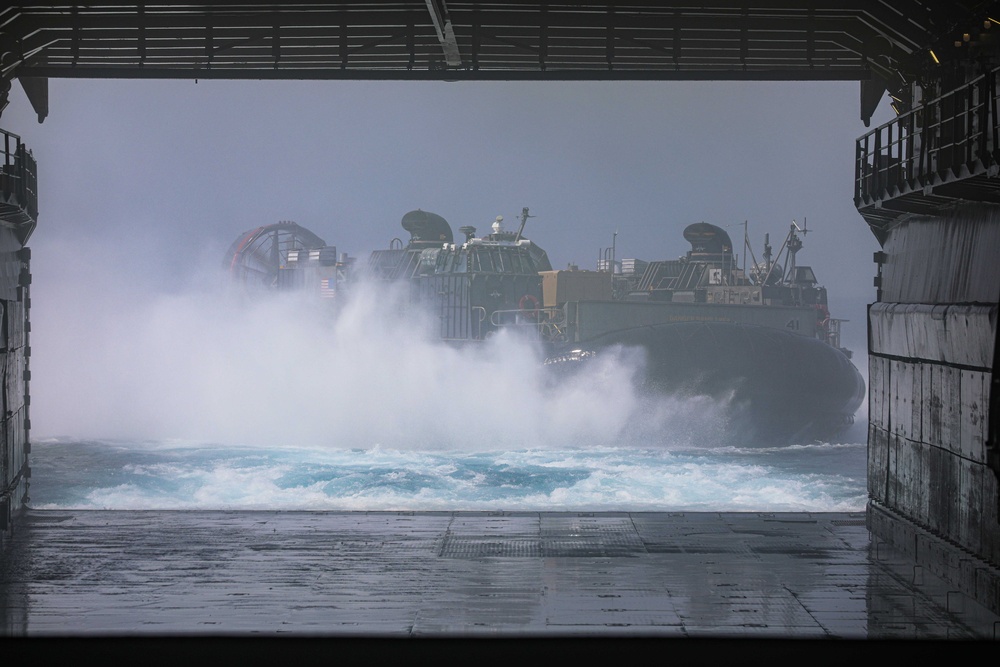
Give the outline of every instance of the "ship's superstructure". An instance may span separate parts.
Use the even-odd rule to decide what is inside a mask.
[[[792,222],[788,233],[775,257],[766,237],[761,261],[745,265],[746,257],[754,254],[746,238],[742,266],[728,233],[722,228],[704,221],[687,226],[683,233],[692,249],[678,259],[656,261],[601,259],[596,272],[560,271],[546,281],[545,303],[550,331],[556,331],[561,340],[580,342],[623,328],[682,322],[724,322],[753,325],[783,330],[827,343],[850,357],[850,351],[841,347],[840,334],[843,319],[832,318],[828,308],[826,287],[819,285],[812,267],[797,264],[797,253],[804,247],[801,237],[807,230]]]
[[[779,258],[784,251],[787,263],[785,267],[773,259],[771,246],[766,235],[761,263],[754,260],[750,267],[745,266],[747,255],[752,253],[749,242],[744,243],[744,266],[738,266],[739,259],[728,233],[718,226],[700,221],[687,227],[683,235],[693,248],[681,259],[652,262],[626,261],[631,266],[645,266],[644,271],[616,276],[616,291],[629,301],[639,301],[795,308],[805,308],[812,311],[815,317],[797,317],[786,326],[799,334],[820,338],[839,348],[839,320],[832,320],[827,306],[826,288],[819,285],[812,267],[796,264],[796,255],[804,246],[799,234],[805,234],[807,230],[792,222],[787,236],[778,252]]]
[[[456,242],[450,226],[442,216],[420,210],[411,211],[402,218],[402,225],[412,236],[405,246],[396,239],[391,248],[372,252],[366,275],[377,280],[407,282],[414,300],[424,306],[438,324],[437,336],[446,341],[481,341],[506,326],[537,323],[542,296],[539,272],[551,270],[547,254],[537,245],[522,235],[529,214],[526,208],[522,212],[521,225],[517,232],[504,230],[502,216],[497,217],[489,234],[479,237],[471,225],[459,229],[465,238]]]

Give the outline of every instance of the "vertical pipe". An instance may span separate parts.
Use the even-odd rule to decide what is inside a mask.
[[[893,139],[893,130],[897,129],[899,121],[895,120],[885,126],[885,131],[886,135],[885,139],[886,143],[885,148],[885,189],[887,194],[896,194],[896,180],[893,174],[893,151],[897,148],[895,139]]]
[[[975,95],[977,88],[974,84],[967,87],[964,114],[964,127],[963,140],[965,144],[964,159],[964,163],[966,167],[971,169],[973,161],[973,156],[975,140],[973,123],[976,104]]]
[[[882,186],[881,171],[879,163],[881,156],[881,132],[875,129],[874,136],[873,162],[872,177],[872,193],[875,198],[881,198],[884,194]]]
[[[862,140],[867,140],[867,135],[856,142],[855,159],[855,202],[856,206],[860,206],[863,200],[864,193],[863,191],[862,176],[863,172],[862,167],[862,153],[861,144]],[[745,220],[744,247],[744,255],[746,250],[746,222]]]
[[[931,136],[928,130],[928,122],[930,113],[930,109],[925,105],[920,111],[921,138],[920,145],[920,153],[918,167],[919,180],[922,187],[930,184],[924,179],[929,171],[929,161]]]
[[[914,114],[911,110],[906,116],[906,141],[903,161],[906,166],[904,170],[907,188],[913,185],[913,138]]]
[[[997,91],[996,80],[998,70],[994,70],[988,74],[989,86],[989,94],[990,106],[988,111],[990,116],[990,121],[991,135],[988,147],[991,165],[996,164],[1000,161],[1000,154],[998,154],[998,131],[1000,131],[1000,120],[997,113]]]

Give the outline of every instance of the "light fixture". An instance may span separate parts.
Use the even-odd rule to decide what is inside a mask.
[[[930,55],[936,64],[940,64],[940,62],[933,50],[929,50]]]
[[[965,42],[969,42],[971,37],[970,34],[971,33],[964,33],[963,36],[963,41]]]

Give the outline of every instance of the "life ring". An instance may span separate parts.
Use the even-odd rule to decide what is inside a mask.
[[[539,300],[533,294],[524,294],[519,301],[519,307],[524,317],[532,320],[537,319],[539,312]]]

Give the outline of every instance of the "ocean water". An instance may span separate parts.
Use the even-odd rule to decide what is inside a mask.
[[[35,508],[158,509],[618,511],[861,511],[866,503],[866,444],[862,423],[836,442],[791,446],[745,445],[733,432],[724,398],[643,396],[630,383],[641,362],[632,355],[608,355],[586,373],[554,384],[530,341],[502,334],[481,345],[455,349],[422,335],[427,323],[400,306],[400,295],[380,294],[354,300],[334,316],[288,299],[239,304],[214,293],[129,299],[119,294],[101,325],[67,335],[55,316],[73,317],[77,299],[34,314],[30,505]]]
[[[466,452],[401,450],[388,448],[348,449],[294,446],[223,446],[206,443],[138,442],[55,438],[34,443],[30,506],[41,509],[269,509],[290,510],[717,511],[862,511],[866,500],[864,443],[819,444],[770,448],[713,447],[666,449],[619,447],[540,448]]]

